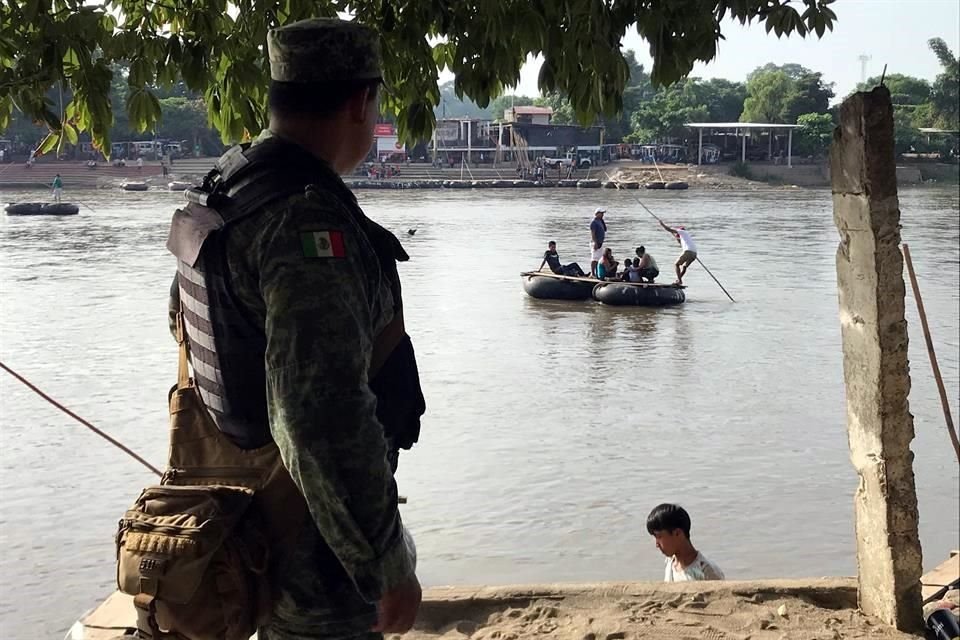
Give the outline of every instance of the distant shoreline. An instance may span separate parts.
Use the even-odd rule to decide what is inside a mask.
[[[612,163],[580,171],[570,178],[560,179],[548,174],[541,183],[522,178],[510,167],[484,166],[440,169],[427,164],[395,165],[400,175],[385,179],[375,179],[360,175],[345,176],[344,181],[354,190],[483,189],[640,189],[652,182],[684,182],[689,189],[734,192],[774,191],[788,189],[824,188],[831,186],[827,162],[802,162],[790,167],[768,163],[705,165],[651,165],[628,161]],[[165,190],[172,181],[198,183],[212,166],[214,158],[177,160],[167,176],[163,176],[159,163],[145,163],[143,167],[102,165],[93,170],[78,162],[40,162],[29,169],[17,163],[0,167],[0,190],[23,189],[49,190],[54,175],[61,174],[66,192],[76,189],[119,189],[124,182],[147,182],[151,191]],[[897,166],[898,185],[902,187],[952,185],[960,183],[960,169],[957,165],[933,163],[904,163]]]

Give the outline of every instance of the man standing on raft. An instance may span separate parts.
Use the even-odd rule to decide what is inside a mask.
[[[594,213],[595,217],[591,222],[590,226],[591,240],[591,276],[598,277],[598,272],[597,268],[603,254],[603,244],[607,230],[607,226],[603,218],[605,213],[605,208],[597,208]]]
[[[680,244],[682,251],[675,264],[677,279],[674,284],[683,285],[682,279],[688,268],[697,258],[697,247],[689,233],[686,231],[684,226],[679,226],[675,229],[667,226],[664,222],[660,221],[661,226],[673,235]]]

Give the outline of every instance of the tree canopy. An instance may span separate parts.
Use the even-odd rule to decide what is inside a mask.
[[[765,71],[755,75],[747,81],[747,94],[740,120],[746,122],[779,123],[787,122],[788,102],[793,89],[793,81],[784,71]]]
[[[654,86],[673,83],[687,75],[695,62],[714,59],[723,19],[760,23],[778,36],[791,34],[823,36],[836,19],[828,0],[676,0],[652,3],[642,0],[521,0],[448,2],[441,0],[155,0],[26,0],[0,3],[0,128],[5,128],[15,107],[31,119],[47,123],[53,132],[43,147],[52,149],[61,133],[72,143],[84,129],[105,149],[116,108],[109,99],[113,62],[128,62],[126,113],[134,128],[153,128],[162,113],[156,90],[183,81],[187,89],[204,94],[210,122],[226,140],[236,140],[264,126],[268,68],[263,49],[268,29],[303,18],[348,14],[380,31],[386,82],[393,88],[382,107],[395,115],[400,135],[407,140],[428,136],[435,123],[434,107],[440,102],[438,71],[448,68],[455,76],[455,94],[469,97],[482,107],[518,81],[521,67],[529,54],[543,57],[538,83],[542,93],[556,92],[567,96],[580,121],[621,113],[629,69],[619,46],[627,30],[635,27],[649,45],[654,62],[649,75]],[[73,96],[65,105],[47,98],[53,88]]]
[[[930,100],[931,86],[929,81],[923,79],[896,73],[891,73],[882,78],[885,85],[891,93],[891,100],[894,105],[920,105]],[[857,91],[868,91],[881,83],[881,76],[869,77],[865,82],[858,84]]]
[[[779,66],[770,63],[756,69],[748,75],[747,88],[747,95],[741,120],[745,122],[795,123],[800,115],[810,113],[823,113],[828,110],[830,101],[835,95],[831,84],[824,84],[821,72],[814,72],[798,64],[787,64]]]
[[[796,123],[801,126],[796,130],[794,142],[796,153],[803,155],[815,155],[825,152],[829,147],[832,137],[835,124],[832,116],[827,113],[807,113],[799,116]]]
[[[938,75],[932,86],[931,99],[936,126],[948,129],[957,130],[960,126],[960,61],[940,37],[929,40],[928,45],[936,55],[943,69],[942,73]]]

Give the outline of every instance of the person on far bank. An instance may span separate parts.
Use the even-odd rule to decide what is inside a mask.
[[[577,263],[562,265],[556,248],[557,246],[555,241],[549,241],[547,250],[544,254],[543,260],[538,270],[542,270],[544,264],[548,265],[551,271],[555,274],[560,275],[582,277],[587,275]]]
[[[724,575],[720,568],[695,548],[690,540],[691,521],[688,513],[681,506],[674,504],[660,504],[652,510],[648,516],[646,524],[648,533],[654,537],[656,547],[667,557],[664,578],[664,582],[675,582],[709,580],[725,580]]]
[[[57,173],[52,183],[53,197],[55,203],[60,203],[62,198],[63,184],[62,179],[59,173]]]
[[[650,253],[646,251],[645,247],[641,245],[636,250],[637,259],[635,259],[635,263],[639,260],[638,266],[639,270],[638,277],[638,281],[642,282],[645,278],[649,283],[653,283],[655,279],[660,273],[656,261]]]
[[[143,164],[144,164],[142,156],[141,156],[137,158],[137,164],[138,172],[142,172]]]
[[[675,229],[667,226],[664,222],[660,221],[661,226],[673,235],[681,247],[682,252],[675,263],[677,279],[674,284],[683,285],[683,278],[688,268],[697,259],[697,247],[689,233],[686,231],[684,226],[679,226]]]
[[[594,214],[594,218],[591,222],[590,226],[591,240],[591,275],[599,278],[598,269],[598,265],[603,256],[603,244],[607,230],[607,226],[604,220],[605,209],[601,208],[596,208]]]

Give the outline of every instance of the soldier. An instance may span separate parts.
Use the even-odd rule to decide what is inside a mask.
[[[270,125],[248,148],[234,147],[222,157],[204,185],[211,194],[225,193],[232,204],[218,207],[210,195],[211,219],[193,214],[172,226],[170,246],[179,259],[178,277],[171,292],[171,313],[182,306],[196,385],[219,429],[243,450],[261,447],[273,440],[310,513],[278,575],[273,615],[259,630],[259,640],[369,639],[411,628],[421,600],[413,546],[401,522],[394,476],[398,448],[409,448],[417,439],[424,406],[412,345],[404,329],[397,262],[408,259],[397,238],[367,218],[339,176],[351,174],[371,149],[382,75],[377,34],[358,24],[335,19],[310,19],[272,30],[267,38],[272,82],[269,91]],[[198,236],[202,245],[191,253],[190,242]]]

